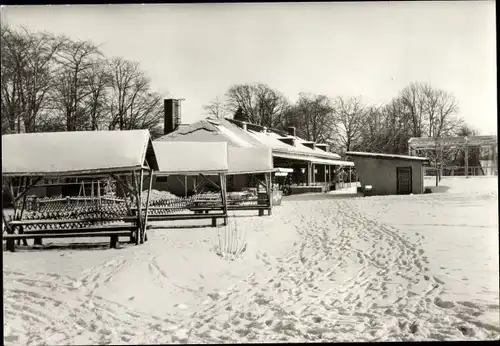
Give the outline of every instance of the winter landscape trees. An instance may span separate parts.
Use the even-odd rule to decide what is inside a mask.
[[[1,91],[2,133],[55,131],[149,129],[154,134],[161,134],[162,120],[162,100],[165,95],[152,91],[150,78],[141,70],[138,62],[129,61],[121,57],[106,58],[95,43],[21,29],[14,29],[4,26],[1,30]],[[404,154],[408,152],[408,138],[421,136],[437,138],[458,135],[470,129],[458,115],[458,101],[448,92],[426,83],[413,82],[404,88],[389,103],[378,105],[365,104],[361,97],[353,97],[300,93],[296,101],[292,102],[281,92],[264,83],[231,85],[223,97],[216,97],[203,107],[205,114],[221,118],[229,117],[280,130],[290,126],[296,127],[298,135],[308,140],[329,144],[332,149],[339,153],[351,150]],[[424,154],[436,161],[445,161],[449,164],[463,158],[455,151],[437,147]]]
[[[107,59],[93,42],[73,40],[62,36],[56,36],[46,33],[34,33],[22,28],[14,30],[8,27],[1,27],[1,92],[2,134],[9,133],[59,131],[149,129],[154,133],[158,133],[162,125],[162,100],[164,96],[152,90],[149,77],[141,70],[138,63],[119,58]]]

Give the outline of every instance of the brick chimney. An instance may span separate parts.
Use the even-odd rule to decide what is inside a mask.
[[[176,130],[181,123],[180,104],[181,99],[164,99],[164,135],[170,134]]]
[[[294,127],[288,127],[287,129],[288,135],[295,137],[296,137],[296,128]]]

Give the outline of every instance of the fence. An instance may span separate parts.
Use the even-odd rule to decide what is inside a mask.
[[[441,176],[492,176],[492,175],[497,176],[498,174],[498,170],[496,166],[472,166],[468,167],[468,174],[466,174],[466,168],[463,166],[454,166],[450,167],[443,167],[441,170]],[[436,176],[436,169],[433,167],[425,167],[424,172],[424,176]]]

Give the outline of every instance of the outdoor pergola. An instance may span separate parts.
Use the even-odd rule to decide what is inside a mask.
[[[418,151],[427,150],[433,150],[437,148],[441,149],[444,148],[459,148],[464,151],[465,165],[465,173],[467,177],[469,172],[468,157],[468,151],[470,147],[489,148],[493,163],[493,167],[497,167],[497,136],[463,136],[459,137],[452,137],[430,138],[413,137],[408,140],[408,149],[409,155],[414,156],[416,155]]]
[[[228,146],[228,175],[232,176],[239,175],[248,175],[254,177],[260,186],[264,187],[267,197],[268,216],[272,214],[273,202],[273,196],[272,173],[277,170],[273,167],[273,158],[272,149],[267,147],[238,147]],[[252,209],[252,206],[230,206],[229,210],[243,210]],[[260,209],[259,209],[260,216],[264,212]],[[264,180],[261,179],[263,174]]]
[[[168,212],[168,206],[160,206],[152,207],[153,214],[150,216],[151,220],[159,221],[178,220],[205,218],[211,218],[215,221],[218,218],[223,218],[226,224],[227,218],[227,203],[226,178],[228,170],[228,152],[227,143],[221,142],[204,143],[200,142],[183,142],[155,141],[153,145],[158,159],[159,169],[154,176],[175,176],[178,180],[180,176],[201,176],[202,180],[198,185],[208,183],[219,189],[222,203],[222,213],[218,214],[211,214],[207,216],[191,214],[173,214]],[[209,176],[219,176],[219,182],[213,181]],[[187,183],[179,181],[183,184]]]
[[[153,170],[157,170],[158,166],[148,129],[130,131],[95,131],[16,134],[2,136],[2,190],[9,195],[14,207],[14,218],[7,218],[2,207],[2,217],[6,227],[9,239],[24,239],[32,238],[41,243],[41,238],[55,238],[59,237],[105,235],[102,231],[122,230],[127,228],[122,221],[131,221],[129,202],[135,200],[136,206],[145,205],[145,212],[136,214],[134,225],[129,227],[135,235],[131,238],[138,244],[145,241],[147,222],[147,210]],[[67,177],[91,177],[95,179],[110,177],[123,189],[127,198],[118,207],[115,203],[106,210],[108,206],[96,200],[91,211],[86,211],[77,203],[72,203],[76,198],[69,197],[58,200],[51,213],[32,213],[29,220],[22,220],[26,209],[26,198],[29,191],[45,178],[56,178],[61,179]],[[142,195],[145,173],[150,177],[145,201]],[[16,194],[14,191],[13,179],[20,179],[22,183]],[[25,233],[22,229],[31,229],[37,237]],[[118,234],[110,233],[112,237]]]

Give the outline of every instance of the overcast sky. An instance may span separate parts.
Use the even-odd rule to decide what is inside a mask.
[[[151,77],[154,89],[176,98],[185,98],[182,109],[183,122],[188,123],[204,117],[202,106],[217,96],[222,97],[231,84],[262,82],[281,91],[291,100],[296,100],[298,92],[309,92],[331,96],[361,96],[366,103],[378,104],[387,102],[412,81],[430,82],[433,86],[453,93],[459,102],[461,116],[484,134],[497,134],[495,1],[463,2],[400,2],[235,4],[131,5],[11,6],[2,9],[2,18],[11,26],[22,25],[30,29],[66,35],[75,39],[90,40],[99,45],[107,57],[118,56],[139,62],[142,69]]]

